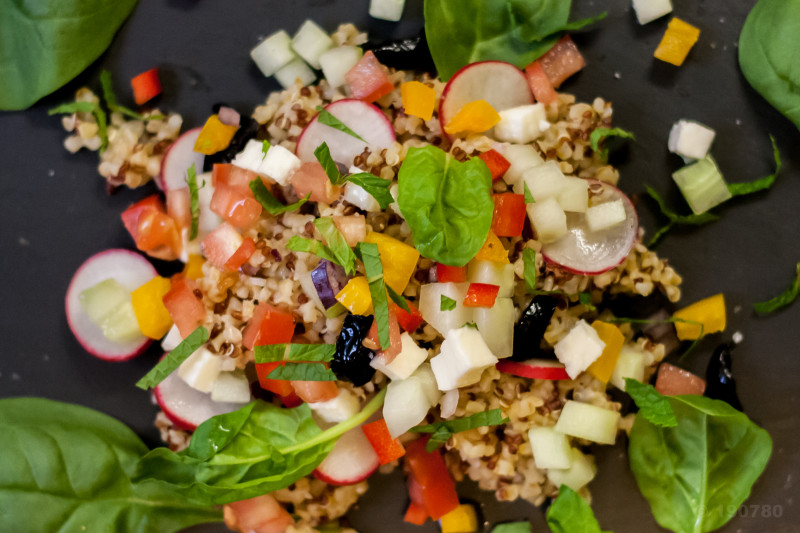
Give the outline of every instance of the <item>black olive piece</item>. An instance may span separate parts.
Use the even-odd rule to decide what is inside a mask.
[[[236,132],[229,146],[223,150],[214,154],[206,155],[204,159],[203,171],[207,172],[212,170],[214,163],[230,163],[238,153],[242,151],[249,140],[256,138],[260,126],[253,118],[242,116],[240,120],[240,127]]]
[[[424,30],[416,37],[398,40],[380,41],[368,41],[364,46],[364,50],[372,50],[379,62],[388,67],[404,70],[412,70],[433,73],[437,71],[430,52]]]
[[[367,335],[374,319],[373,316],[364,316],[348,314],[344,321],[341,331],[336,342],[336,352],[330,364],[330,368],[339,379],[349,381],[358,386],[365,384],[374,376],[376,370],[369,365],[374,356],[374,352],[363,346],[363,340]]]
[[[540,344],[546,330],[559,303],[559,298],[551,295],[539,295],[534,297],[517,322],[514,327],[514,332],[512,360],[522,361],[537,357],[553,358],[552,352],[545,352],[540,349]]]
[[[706,385],[705,395],[710,398],[724,401],[739,411],[743,411],[743,409],[736,391],[736,385],[732,370],[732,361],[731,352],[734,345],[729,343],[724,343],[717,347],[709,362],[706,373],[707,387]]]

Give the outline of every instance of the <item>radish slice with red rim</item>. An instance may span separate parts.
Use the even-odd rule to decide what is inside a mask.
[[[543,246],[542,253],[545,260],[573,273],[584,275],[598,275],[614,268],[624,261],[636,242],[638,231],[638,219],[634,206],[628,197],[617,188],[609,184],[595,180],[589,180],[590,206],[622,199],[626,214],[626,218],[623,222],[605,230],[593,232],[589,230],[585,215],[581,213],[567,213],[567,221],[568,233],[557,241]]]
[[[544,359],[532,359],[525,361],[515,361],[508,359],[502,359],[496,366],[497,370],[501,372],[531,379],[558,380],[569,380],[570,378],[563,364],[557,361]]]
[[[374,473],[380,465],[379,459],[374,449],[359,426],[343,434],[336,443],[330,453],[314,471],[315,477],[329,484],[339,486],[355,484],[366,479]]]
[[[197,174],[203,171],[204,155],[193,150],[202,128],[194,128],[184,133],[167,149],[162,160],[160,177],[156,180],[157,185],[165,191],[187,187],[186,178],[188,169],[194,163]]]
[[[140,254],[124,249],[110,249],[91,256],[78,269],[70,282],[65,299],[66,316],[71,330],[78,341],[86,351],[99,358],[110,361],[124,361],[130,359],[143,352],[152,340],[143,335],[133,340],[122,343],[112,341],[105,337],[100,327],[92,322],[81,306],[80,293],[111,277],[128,291],[132,291],[155,277],[157,273],[154,267]]]

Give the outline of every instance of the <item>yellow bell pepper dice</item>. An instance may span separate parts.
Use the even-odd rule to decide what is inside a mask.
[[[702,335],[724,331],[726,327],[726,311],[724,297],[721,293],[694,303],[674,313],[673,318],[691,322],[684,322],[676,321],[674,325],[679,340],[696,340]]]
[[[700,29],[677,18],[673,18],[670,22],[666,31],[659,45],[654,54],[655,58],[660,60],[677,66],[681,66],[692,48],[699,38],[700,33]]]
[[[197,139],[194,147],[194,151],[207,155],[212,155],[228,147],[232,140],[234,135],[238,129],[238,126],[228,125],[222,123],[219,119],[218,115],[214,114],[208,118]]]
[[[403,108],[406,114],[418,117],[426,121],[431,119],[434,111],[436,97],[434,89],[418,81],[405,82],[401,86],[401,95]]]
[[[398,294],[402,294],[415,271],[420,254],[415,248],[399,240],[377,232],[369,232],[363,241],[376,244],[381,258],[385,283]]]
[[[592,327],[598,334],[601,340],[605,343],[605,347],[600,357],[593,362],[587,369],[588,373],[603,383],[607,383],[610,379],[612,375],[625,341],[624,335],[616,325],[596,320],[592,323]]]
[[[171,289],[171,283],[169,279],[157,276],[132,292],[131,296],[133,309],[140,329],[143,334],[152,339],[160,339],[167,333],[173,322],[169,313],[163,303],[163,296]]]
[[[482,248],[477,253],[474,258],[474,260],[483,260],[506,264],[510,263],[508,256],[508,252],[505,248],[500,240],[495,233],[490,230],[486,240]]]
[[[468,504],[461,504],[450,512],[442,516],[440,520],[441,528],[441,533],[476,533],[478,529],[477,515],[473,506]]]
[[[449,134],[468,133],[480,133],[488,130],[497,124],[501,118],[497,111],[485,100],[476,100],[463,106],[445,127],[445,132]]]
[[[351,279],[347,284],[336,296],[336,300],[339,302],[353,314],[362,315],[369,315],[373,313],[373,308],[369,284],[366,278],[362,276],[358,276]]]
[[[202,270],[205,260],[201,255],[195,254],[190,254],[187,262],[183,271],[183,273],[187,278],[195,280],[202,278],[204,275]]]

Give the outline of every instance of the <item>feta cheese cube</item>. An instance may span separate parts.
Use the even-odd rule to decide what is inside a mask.
[[[665,15],[672,12],[673,8],[670,0],[633,0],[632,5],[636,14],[637,19],[640,25],[644,25]]]
[[[288,89],[298,84],[302,86],[306,86],[312,84],[316,79],[316,75],[312,69],[300,58],[295,58],[275,72],[274,76],[284,89]]]
[[[560,169],[559,165],[554,161],[548,161],[543,164],[529,169],[523,172],[521,182],[515,189],[515,193],[520,194],[524,194],[524,185],[527,185],[530,192],[537,203],[552,197],[557,197],[567,185],[568,181]]]
[[[419,347],[413,339],[408,333],[404,332],[401,336],[401,351],[389,364],[385,363],[383,356],[377,356],[370,362],[370,366],[383,373],[392,380],[406,379],[427,359],[428,353],[426,349]]]
[[[570,378],[574,379],[594,362],[602,353],[605,347],[605,343],[600,338],[597,332],[582,318],[554,347],[555,354],[559,361],[565,365],[565,369]]]
[[[668,142],[668,148],[670,152],[674,153],[686,158],[693,160],[703,159],[708,153],[715,136],[715,131],[708,127],[697,122],[686,120],[680,120],[671,127]]]
[[[604,203],[590,207],[586,211],[585,215],[590,231],[594,232],[604,230],[615,226],[625,221],[627,217],[622,198],[614,201]]]
[[[374,18],[384,20],[396,22],[401,20],[402,14],[404,8],[405,0],[370,0],[369,15]]]
[[[567,212],[576,212],[581,213],[587,211],[588,205],[589,193],[588,195],[589,184],[587,180],[582,178],[567,176],[565,185],[558,195],[557,200],[562,209]]]
[[[566,214],[554,198],[550,198],[542,202],[527,204],[526,208],[529,218],[537,234],[537,239],[543,243],[555,242],[568,233]]]
[[[503,177],[504,181],[509,185],[513,187],[515,192],[519,194],[523,193],[521,181],[523,172],[531,168],[543,164],[544,161],[535,148],[530,145],[515,145],[513,144],[502,147],[501,153],[511,165]]]
[[[360,410],[360,403],[357,397],[354,393],[347,389],[340,388],[339,393],[335,398],[322,402],[316,402],[308,404],[314,414],[323,421],[329,424],[335,424],[344,421],[358,413]]]
[[[271,178],[281,186],[289,185],[291,176],[301,165],[301,160],[293,153],[287,149],[279,145],[272,145],[264,158],[262,152],[263,161],[259,161],[258,173],[263,174]]]
[[[264,157],[263,150],[263,142],[251,138],[247,143],[242,151],[238,153],[232,161],[232,165],[255,172],[257,173]]]
[[[220,374],[221,370],[222,357],[215,355],[203,346],[197,350],[191,355],[179,366],[177,371],[180,378],[190,386],[199,391],[206,393],[210,393],[214,382]]]
[[[546,120],[546,112],[543,103],[536,103],[499,111],[500,120],[496,125],[494,129],[494,135],[498,140],[520,144],[527,144],[538,138],[542,133],[541,122]]]
[[[439,354],[431,360],[431,365],[439,390],[446,391],[474,384],[478,382],[484,370],[496,364],[498,360],[492,353],[478,330],[469,326],[465,326],[447,332]]]
[[[311,20],[306,20],[301,26],[291,41],[291,45],[294,51],[308,63],[313,69],[320,69],[320,56],[333,46],[333,41],[324,30]]]
[[[183,339],[176,325],[173,325],[162,340],[161,347],[164,352],[170,352],[176,348],[182,341]]]
[[[363,54],[361,48],[354,46],[340,46],[329,50],[320,56],[320,62],[321,68],[326,79],[332,88],[339,88],[345,84],[345,75],[361,58]]]
[[[274,75],[277,71],[291,61],[296,57],[291,48],[291,39],[286,31],[281,30],[272,34],[262,41],[249,52],[251,57],[263,74],[267,77]]]

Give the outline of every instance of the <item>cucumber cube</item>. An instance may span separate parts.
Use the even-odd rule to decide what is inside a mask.
[[[345,84],[345,75],[352,67],[356,65],[363,55],[361,48],[354,46],[343,46],[330,49],[320,56],[319,60],[324,76],[332,88],[339,88]]]
[[[294,51],[315,69],[320,69],[320,57],[334,45],[333,41],[327,33],[319,26],[311,20],[306,20],[297,32],[291,41],[291,45]]]
[[[538,240],[544,243],[548,243],[555,242],[568,232],[566,214],[554,198],[550,198],[542,202],[539,202],[527,205],[526,209],[531,222],[536,232]]]
[[[620,416],[619,412],[606,409],[590,404],[572,400],[568,400],[564,406],[555,428],[557,432],[603,444],[614,444],[618,427]]]
[[[622,199],[607,202],[594,206],[588,208],[585,215],[588,226],[590,231],[595,232],[611,228],[625,221],[627,217],[626,211]]]
[[[529,169],[543,164],[544,161],[535,148],[530,145],[517,145],[513,144],[505,147],[502,151],[502,154],[511,165],[503,177],[504,181],[509,185],[513,187],[514,192],[518,194],[523,194],[524,190],[522,182],[522,173]]]
[[[569,468],[565,469],[548,469],[547,474],[550,479],[556,486],[565,485],[576,491],[578,491],[586,485],[595,477],[597,470],[593,458],[585,455],[576,448],[571,448],[571,464]]]
[[[711,156],[707,156],[674,172],[672,176],[692,210],[696,214],[701,214],[731,198],[731,194],[725,181],[715,162]]]
[[[575,212],[582,213],[586,211],[588,207],[589,192],[588,194],[589,183],[586,179],[575,177],[566,177],[566,182],[563,188],[557,198],[559,204],[565,212]]]
[[[263,74],[267,77],[274,75],[278,70],[295,58],[295,55],[291,48],[291,41],[290,37],[286,31],[281,30],[270,35],[250,51],[251,57]]]
[[[82,308],[89,318],[94,324],[98,325],[117,307],[126,302],[131,302],[131,298],[130,291],[127,290],[113,278],[109,278],[81,292],[79,297]]]
[[[316,75],[301,58],[296,58],[277,71],[274,76],[284,89],[292,88],[298,82],[303,86],[309,85],[315,81]]]
[[[565,434],[557,432],[553,427],[535,427],[529,430],[528,435],[536,467],[542,469],[568,469],[572,463],[572,453],[568,438]]]
[[[642,382],[644,381],[645,360],[644,355],[640,350],[630,345],[625,345],[622,349],[611,377],[610,382],[616,387],[621,390],[625,391],[625,378],[630,378]]]
[[[568,182],[566,178],[555,161],[548,161],[543,164],[526,170],[522,175],[522,180],[527,186],[536,202],[540,202],[549,198],[559,197],[558,196],[566,186]],[[524,186],[521,186],[523,190],[517,193],[524,193]]]
[[[384,20],[396,22],[401,19],[403,10],[404,8],[405,0],[370,0],[369,15],[374,18]]]

